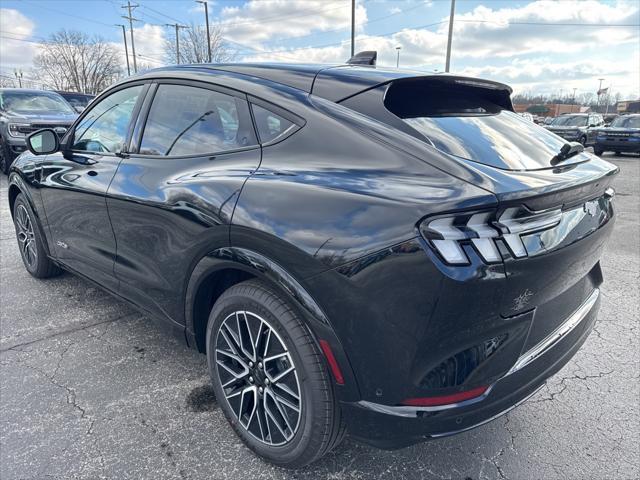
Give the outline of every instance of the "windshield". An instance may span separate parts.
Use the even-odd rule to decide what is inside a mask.
[[[578,127],[587,126],[587,120],[588,120],[586,116],[567,115],[563,115],[554,119],[551,125],[558,126],[574,126]]]
[[[614,128],[640,128],[640,116],[621,116],[614,119],[610,126]]]
[[[0,93],[0,108],[5,111],[20,114],[50,113],[69,114],[74,114],[75,112],[67,102],[62,97],[55,93],[45,92],[6,91]]]

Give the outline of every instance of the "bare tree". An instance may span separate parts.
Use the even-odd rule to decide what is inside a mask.
[[[203,63],[208,62],[207,35],[206,26],[200,26],[192,23],[189,27],[179,29],[179,49],[180,57],[179,62],[177,57],[175,31],[173,31],[167,40],[165,46],[165,51],[168,63],[174,64],[179,63]],[[234,60],[236,52],[230,49],[222,34],[222,29],[217,25],[210,25],[210,41],[212,61],[214,63],[228,62]]]
[[[41,51],[34,60],[35,68],[42,80],[52,85],[57,89],[78,91],[85,93],[95,94],[101,91],[112,83],[120,76],[122,69],[119,51],[111,44],[106,42],[100,37],[96,36],[92,37],[82,32],[63,29],[51,35],[48,41],[42,45]]]

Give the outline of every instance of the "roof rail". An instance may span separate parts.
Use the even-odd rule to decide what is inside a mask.
[[[357,53],[349,59],[346,63],[354,65],[370,65],[375,66],[377,59],[377,51],[363,51]]]

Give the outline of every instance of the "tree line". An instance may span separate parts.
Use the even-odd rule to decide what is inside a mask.
[[[80,31],[63,29],[52,34],[39,46],[39,50],[34,59],[32,73],[23,80],[22,73],[14,79],[7,75],[0,76],[0,86],[19,86],[23,84],[48,88],[56,90],[74,91],[91,94],[97,94],[126,74],[126,68],[123,63],[124,58],[120,49],[114,44],[97,35],[90,35]],[[164,56],[167,63],[205,63],[208,59],[207,36],[206,27],[192,24],[179,32],[179,59],[177,55],[175,35],[166,39],[164,47]],[[212,62],[233,61],[235,53],[224,40],[219,26],[213,25],[210,28],[210,42]],[[153,68],[150,64],[143,59],[138,61],[138,72]]]

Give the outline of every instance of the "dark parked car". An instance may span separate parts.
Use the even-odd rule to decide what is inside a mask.
[[[578,142],[584,145],[592,145],[595,141],[596,129],[604,125],[604,121],[602,115],[598,114],[563,114],[553,120],[550,124],[544,127],[565,139]]]
[[[241,439],[257,454],[278,465],[299,467],[316,460],[338,444],[346,432],[380,448],[395,448],[468,430],[496,418],[530,397],[573,356],[588,336],[596,320],[602,276],[600,258],[614,218],[610,184],[618,168],[515,114],[507,85],[479,79],[359,66],[233,64],[167,67],[121,82],[97,97],[61,141],[49,129],[31,135],[30,152],[19,157],[10,174],[9,200],[25,268],[37,278],[51,277],[63,269],[81,275],[135,306],[206,356],[218,403]]]
[[[53,128],[59,135],[63,135],[78,115],[63,98],[54,92],[37,90],[0,88],[0,170],[6,175],[15,157],[26,150],[25,138],[29,134],[42,128]]]
[[[59,91],[55,91],[60,95],[79,113],[83,111],[95,97],[94,95],[75,92]]]
[[[614,151],[618,156],[621,152],[640,153],[640,114],[630,114],[616,117],[608,127],[599,129],[596,135],[596,139],[594,147],[594,153],[600,155],[606,151]]]

